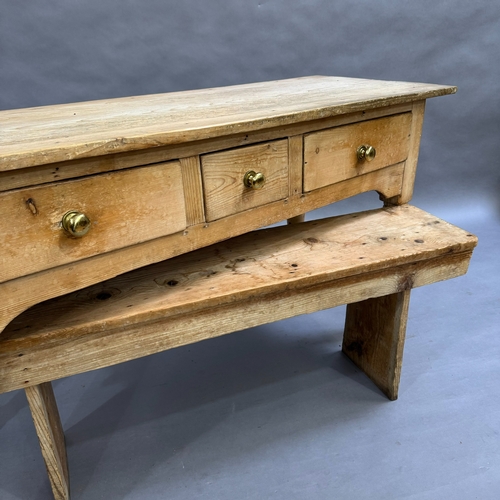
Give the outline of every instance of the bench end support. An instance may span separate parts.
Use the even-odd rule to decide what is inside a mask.
[[[396,400],[398,396],[408,311],[410,295],[410,289],[404,291],[347,305],[346,319],[342,350],[382,391],[391,400]]]
[[[51,383],[49,382],[25,388],[25,390],[43,456],[46,466],[55,500],[69,500],[69,479],[66,450],[64,436],[54,394]]]

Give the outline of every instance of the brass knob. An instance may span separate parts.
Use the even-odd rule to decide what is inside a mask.
[[[83,213],[73,210],[66,212],[62,218],[62,226],[65,232],[69,235],[75,237],[81,237],[87,234],[91,226],[91,222],[89,218]]]
[[[375,158],[376,154],[376,150],[373,146],[367,145],[362,145],[357,148],[357,156],[358,160],[362,160],[371,161]]]
[[[253,171],[248,171],[245,175],[243,180],[245,186],[257,190],[263,188],[265,181],[265,176],[261,172],[257,173]]]

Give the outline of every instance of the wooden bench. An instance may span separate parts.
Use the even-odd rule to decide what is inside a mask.
[[[412,206],[404,205],[257,231],[156,264],[141,268],[87,288],[34,306],[13,320],[0,336],[0,393],[21,388],[25,389],[55,497],[69,499],[68,474],[63,433],[51,385],[52,380],[118,363],[239,330],[348,303],[342,351],[360,367],[391,400],[397,399],[410,293],[410,289],[465,274],[476,241],[476,237]]]

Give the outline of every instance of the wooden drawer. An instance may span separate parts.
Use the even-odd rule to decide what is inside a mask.
[[[287,197],[289,193],[288,152],[288,139],[274,141],[201,156],[206,214],[207,221],[212,221]],[[265,182],[263,189],[253,189],[244,185],[245,174],[250,171],[264,174]]]
[[[186,226],[185,206],[180,164],[176,161],[152,166],[136,168],[74,180],[8,192],[0,195],[0,232],[3,241],[0,260],[0,282],[128,246],[183,230]],[[79,239],[68,236],[61,227],[62,216],[71,209],[84,213],[91,221],[90,231]]]
[[[305,135],[304,140],[304,191],[307,192],[404,161],[408,153],[412,114],[410,112],[334,128]],[[357,159],[357,148],[362,145],[372,145],[376,151],[376,157],[371,161]]]

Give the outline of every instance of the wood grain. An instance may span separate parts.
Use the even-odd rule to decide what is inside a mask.
[[[303,179],[303,135],[298,135],[289,137],[288,142],[289,152],[288,150],[289,172],[289,196],[293,197],[302,193]]]
[[[333,127],[411,111],[413,106],[411,102],[355,112],[343,115],[339,115],[254,131],[250,134],[241,133],[190,142],[117,153],[112,153],[94,157],[87,157],[66,161],[14,170],[0,171],[0,192],[18,188],[111,171],[179,159],[272,140],[299,135],[317,130],[322,130]]]
[[[0,392],[108,365],[239,329],[325,308],[394,293],[464,274],[477,238],[413,207],[402,206],[263,230],[152,266],[140,269],[92,287],[36,306],[14,320],[0,338]]]
[[[404,161],[408,153],[409,142],[412,117],[411,112],[399,115],[382,118],[312,133],[304,136],[304,191],[307,192],[394,164]],[[359,161],[356,154],[357,148],[364,144],[368,144],[376,148],[376,158],[372,161]]]
[[[206,155],[204,154],[201,159],[207,221],[211,222],[249,209],[288,197],[289,193],[288,148],[288,141],[285,139]],[[256,190],[245,186],[243,182],[245,174],[250,171],[262,173],[266,177],[264,188]]]
[[[0,171],[12,170],[62,161],[151,148],[259,130],[385,106],[416,101],[456,92],[456,87],[439,85],[318,76],[211,89],[113,99],[0,112]]]
[[[204,200],[200,161],[199,155],[186,158],[180,158],[180,164],[182,172],[183,185],[183,189],[185,201],[187,227],[205,222]]]
[[[346,181],[319,189],[305,195],[299,195],[248,210],[242,213],[227,217],[211,223],[192,226],[186,231],[163,237],[88,259],[61,266],[0,284],[0,333],[14,317],[34,304],[100,282],[127,271],[172,257],[265,226],[299,215],[336,201],[365,192],[375,190],[387,197],[393,197],[400,193],[404,164],[399,164],[390,167],[353,178]]]
[[[67,460],[64,436],[54,394],[51,383],[47,382],[39,385],[28,387],[25,390],[26,395],[39,441],[55,500],[69,500],[69,478]]]
[[[471,251],[458,254],[439,257],[413,264],[408,264],[376,272],[353,276],[290,291],[283,287],[280,291],[266,295],[248,297],[243,302],[237,301],[170,317],[165,321],[129,325],[125,328],[114,330],[97,329],[80,337],[73,335],[68,339],[70,332],[58,338],[44,339],[43,344],[35,344],[35,339],[24,345],[18,344],[19,350],[5,351],[0,354],[0,391],[5,392],[24,387],[31,384],[88,371],[123,362],[187,344],[275,321],[334,307],[350,302],[362,301],[370,298],[398,292],[411,275],[414,280],[414,286],[422,286],[465,274],[471,257]],[[27,366],[30,371],[27,379],[25,370]]]
[[[2,250],[0,258],[0,283],[8,280],[111,251],[184,230],[186,226],[186,218],[181,169],[178,161],[150,166],[36,187],[0,194],[0,233],[2,237]],[[69,238],[61,228],[61,218],[68,210],[77,210],[86,214],[92,222],[91,230],[82,238]]]
[[[420,143],[422,132],[425,107],[425,101],[421,101],[413,103],[411,131],[410,136],[410,143],[408,156],[406,161],[401,194],[397,200],[397,204],[401,205],[409,202],[413,195],[413,191],[418,159],[420,148]]]
[[[350,304],[347,305],[346,319],[342,349],[345,354],[360,368],[366,373],[390,400],[397,400],[400,380],[410,295],[411,279],[407,283],[408,289],[395,293]]]

